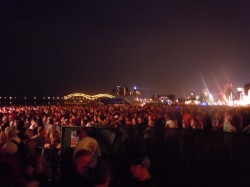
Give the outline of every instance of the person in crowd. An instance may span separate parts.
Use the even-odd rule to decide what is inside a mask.
[[[46,136],[46,132],[44,127],[38,127],[37,132],[38,133],[30,138],[35,141],[36,145],[36,147],[45,147],[43,146],[47,143],[45,142],[48,142],[48,138]]]
[[[227,110],[224,114],[223,129],[224,133],[225,131],[224,138],[224,144],[226,145],[228,152],[228,158],[231,159],[234,157],[235,147],[235,142],[234,135],[232,133],[236,132],[237,130],[234,124],[233,123],[232,118],[232,114],[228,111]]]
[[[105,123],[105,121],[104,123],[105,117],[102,115],[98,115],[97,118],[97,120],[95,124],[95,127],[104,127]]]
[[[32,177],[28,178],[28,177],[24,179],[24,187],[41,187],[40,181],[35,177]]]
[[[154,120],[155,120],[153,116],[149,114],[148,117],[148,125],[149,127],[153,127],[155,123]]]
[[[166,123],[165,127],[168,128],[178,128],[177,122],[174,118],[174,116],[173,112],[168,112],[166,115]]]
[[[55,149],[53,148],[60,149],[61,147],[61,140],[60,133],[57,131],[55,126],[53,126],[53,127],[49,133],[50,134],[46,134],[46,139],[45,139],[46,141],[44,145],[45,148],[51,148]]]
[[[91,154],[93,158],[91,165],[93,168],[97,164],[99,156],[100,158],[101,156],[101,150],[99,144],[95,138],[89,136],[86,128],[79,128],[79,130],[77,132],[79,139],[79,143],[78,141],[74,150],[73,157],[74,158],[78,151],[81,150],[88,150]]]
[[[232,122],[233,122],[232,120],[232,116],[229,112],[225,112],[224,116],[223,127],[223,131],[226,132],[236,132],[237,130],[235,126]]]
[[[132,175],[134,179],[131,180],[131,182],[130,186],[135,187],[155,187],[157,186],[155,181],[150,172],[150,160],[148,156],[146,154],[142,153],[136,153],[132,158],[130,164],[130,170]]]
[[[27,187],[36,187],[34,186],[40,187],[44,187],[48,186],[48,178],[46,172],[46,162],[44,156],[40,155],[34,155],[30,156],[24,168],[24,177],[25,183]]]
[[[5,133],[7,137],[7,142],[2,146],[1,150],[4,154],[5,153],[13,155],[18,152],[18,144],[21,144],[22,141],[18,136],[16,127],[12,126],[11,128],[10,126],[5,128]]]
[[[2,118],[2,123],[1,128],[4,129],[9,126],[10,126],[9,118],[7,114],[4,114]]]
[[[125,125],[127,126],[131,126],[132,124],[132,120],[130,115],[127,115],[125,118]]]
[[[52,117],[48,117],[46,123],[45,127],[46,131],[46,134],[49,135],[53,129],[54,127],[54,121]]]
[[[28,130],[27,128],[24,132],[24,134],[23,138],[21,138],[23,141],[25,145],[27,153],[27,155],[31,155],[36,154],[36,151],[37,145],[35,141],[36,140],[31,139],[32,136],[34,136],[34,132],[33,130],[28,128]]]
[[[83,149],[78,151],[77,152],[74,156],[72,166],[70,169],[69,175],[65,178],[64,179],[63,184],[67,185],[65,186],[84,187],[92,187],[94,186],[93,177],[93,168],[91,168],[92,159],[93,159],[91,152],[87,150]]]
[[[190,129],[191,127],[191,123],[193,119],[193,116],[190,110],[187,109],[183,111],[182,118],[182,128],[185,129]]]
[[[213,131],[217,131],[219,132],[223,131],[223,115],[221,111],[217,111],[213,113],[212,122],[212,129]]]
[[[102,161],[97,164],[93,171],[93,175],[94,185],[96,187],[108,187],[110,186],[111,176],[110,165],[106,162],[102,160]]]
[[[0,148],[7,142],[7,138],[8,139],[6,134],[4,130],[0,130]]]
[[[190,124],[190,127],[195,130],[202,130],[204,129],[203,116],[201,112],[195,112],[193,115],[193,117]]]

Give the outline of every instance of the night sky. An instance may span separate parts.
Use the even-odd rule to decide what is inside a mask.
[[[80,92],[88,94],[110,93],[116,85],[135,85],[140,88],[144,96],[151,96],[155,94],[175,94],[179,97],[183,97],[193,90],[199,92],[206,87],[213,93],[218,93],[225,83],[231,83],[237,87],[250,82],[250,0],[244,0],[196,0],[150,0],[97,0],[63,0],[59,1],[47,0],[0,0],[0,61],[1,67],[0,96],[63,96],[75,92]]]

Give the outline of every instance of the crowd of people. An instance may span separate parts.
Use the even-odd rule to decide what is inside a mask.
[[[96,128],[110,127],[115,128],[119,128],[136,127],[144,129],[160,126],[171,129],[181,129],[224,132],[229,133],[246,132],[250,132],[250,108],[236,108],[221,106],[209,106],[203,107],[199,106],[177,105],[165,105],[151,104],[143,106],[121,105],[94,105],[76,106],[72,105],[22,106],[6,106],[0,107],[0,150],[1,158],[0,162],[1,166],[0,172],[1,180],[4,186],[39,187],[47,186],[49,181],[46,175],[46,160],[41,153],[38,148],[55,149],[61,150],[62,144],[62,135],[61,128],[69,126],[78,126],[80,130],[78,131],[79,140],[72,154],[72,160],[70,160],[70,171],[68,176],[61,180],[69,185],[74,184],[74,186],[81,184],[85,184],[85,186],[111,186],[110,182],[111,178],[109,163],[102,161],[98,162],[102,156],[102,151],[99,145],[98,141],[88,135],[85,129],[89,127]],[[150,162],[150,158],[146,155],[131,158],[130,168],[131,176],[138,179],[130,184],[136,186],[156,186],[149,172]]]

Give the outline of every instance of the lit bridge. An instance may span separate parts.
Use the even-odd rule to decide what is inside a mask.
[[[82,93],[73,93],[71,94],[70,94],[66,96],[64,96],[64,100],[72,100],[77,99],[77,100],[81,99],[86,100],[96,100],[100,98],[116,98],[112,95],[108,94],[101,94],[93,95],[89,95]]]

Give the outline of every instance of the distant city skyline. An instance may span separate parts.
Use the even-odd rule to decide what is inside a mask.
[[[129,92],[137,90],[141,93],[137,96],[139,96],[143,98],[151,98],[157,95],[175,95],[176,98],[186,98],[193,94],[196,96],[200,96],[204,94],[204,92],[207,92],[207,94],[211,94],[215,97],[219,97],[225,94],[226,90],[225,90],[227,85],[230,85],[233,94],[236,94],[238,91],[238,89],[243,89],[243,90],[245,94],[249,90],[244,90],[244,87],[247,85],[250,89],[250,83],[245,85],[241,86],[234,86],[233,84],[229,83],[221,86],[220,92],[213,92],[208,88],[201,88],[198,90],[192,89],[194,90],[186,91],[186,95],[180,96],[174,93],[156,93],[148,94],[143,93],[143,88],[139,86],[133,85],[134,86],[120,85],[115,86],[117,87],[121,87],[122,91],[123,92],[123,87],[127,87],[134,90],[127,90],[127,92]],[[83,94],[89,97],[90,97],[101,94],[107,94],[115,96],[118,96],[120,94],[115,93],[114,92],[114,88],[113,88],[108,92],[100,92],[89,94],[91,93],[85,92],[75,92],[64,94],[65,95],[59,94],[55,95],[51,94],[43,95],[16,95],[12,94],[8,95],[0,95],[0,99],[4,99],[29,98],[34,98],[38,97],[40,99],[44,98],[45,99],[60,99],[68,95],[75,94]],[[120,93],[122,96],[124,93]]]

